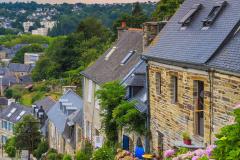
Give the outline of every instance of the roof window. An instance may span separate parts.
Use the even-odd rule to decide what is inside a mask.
[[[105,57],[106,62],[108,59],[109,61],[110,56],[114,53],[117,48],[115,45],[108,53]]]
[[[121,62],[121,65],[123,65],[127,63],[127,62],[132,56],[135,52],[136,51],[130,51]]]
[[[16,110],[16,108],[13,108],[7,116],[9,118]]]
[[[182,24],[182,26],[186,26],[190,24],[195,14],[201,9],[202,5],[203,4],[194,4],[192,7],[186,14],[179,22],[179,24]]]
[[[16,119],[17,121],[21,119],[21,118],[26,112],[27,111],[22,111]]]
[[[222,2],[218,2],[217,5],[214,6],[208,16],[202,21],[203,23],[203,27],[210,27],[214,22],[222,10],[227,4],[227,2],[225,1],[220,1]]]

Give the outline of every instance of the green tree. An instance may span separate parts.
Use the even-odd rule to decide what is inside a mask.
[[[43,140],[38,144],[37,149],[35,149],[33,153],[34,157],[37,157],[35,158],[40,159],[41,158],[43,154],[47,152],[49,147],[48,146],[48,142],[45,140]]]
[[[157,6],[155,11],[154,11],[152,16],[154,20],[159,21],[165,20],[169,20],[179,7],[184,1],[185,0],[162,0],[157,3]]]
[[[113,117],[113,110],[120,104],[121,104],[124,99],[125,95],[125,90],[123,86],[122,87],[118,81],[113,81],[115,82],[110,82],[103,85],[97,92],[97,97],[100,101],[101,110],[102,124],[108,141],[114,143],[114,144],[118,142],[118,128],[116,120]]]
[[[117,106],[113,111],[113,117],[116,121],[121,130],[123,127],[127,129],[129,132],[134,131],[142,135],[144,134],[146,129],[145,128],[146,116],[145,114],[138,111],[135,107],[135,102],[131,102],[125,101],[124,102]]]
[[[235,123],[231,125],[226,126],[221,129],[220,133],[215,136],[219,139],[214,143],[218,146],[214,149],[213,155],[213,158],[217,160],[234,160],[239,159],[240,155],[240,132],[240,109],[236,109],[234,112],[235,119]]]
[[[77,152],[75,157],[76,159],[77,160],[87,160],[91,159],[93,151],[93,147],[90,141],[86,140],[84,142],[83,148],[79,151]]]
[[[24,54],[27,53],[37,53],[42,52],[44,51],[44,47],[40,44],[32,44],[28,46],[26,46],[24,47],[19,50],[16,54],[12,60],[13,63],[24,63]]]
[[[16,139],[16,148],[20,150],[28,150],[29,154],[28,156],[30,159],[30,153],[31,155],[36,148],[37,150],[38,145],[41,141],[40,125],[37,119],[36,119],[31,115],[27,115],[23,117],[21,121],[16,124],[14,128],[14,135]]]
[[[16,155],[16,150],[17,152],[16,147],[16,138],[14,137],[10,138],[9,138],[4,146],[4,149],[6,153],[7,153],[10,158],[14,158]]]

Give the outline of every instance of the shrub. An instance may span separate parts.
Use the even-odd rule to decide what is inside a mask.
[[[232,160],[239,159],[240,155],[240,132],[240,109],[236,109],[234,112],[235,120],[235,124],[223,127],[220,132],[220,133],[215,136],[219,139],[214,143],[218,146],[214,149],[213,155],[214,159],[219,160]]]
[[[90,156],[86,154],[86,153],[82,151],[78,151],[76,154],[76,158],[75,156],[76,160],[89,160],[91,158],[91,154]]]
[[[93,153],[93,155],[92,160],[114,160],[114,153],[113,149],[106,146],[103,147],[98,149]]]
[[[40,159],[44,153],[46,153],[48,150],[48,145],[47,141],[44,140],[42,141],[41,142],[38,146],[36,150],[35,149],[33,155],[38,159]]]
[[[47,156],[47,160],[57,160],[57,153],[49,153]]]
[[[64,155],[63,160],[72,160],[72,159],[70,155]]]

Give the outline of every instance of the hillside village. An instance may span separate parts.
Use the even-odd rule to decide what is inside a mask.
[[[88,19],[80,24],[77,31],[70,35],[65,39],[48,37],[37,46],[41,49],[34,52],[25,52],[19,56],[22,63],[13,62],[15,56],[22,47],[28,47],[34,44],[13,45],[11,49],[3,45],[0,52],[0,59],[3,64],[0,70],[1,95],[0,100],[0,120],[1,125],[0,132],[1,140],[2,158],[36,159],[47,160],[128,160],[132,159],[173,160],[240,160],[240,154],[239,136],[240,130],[240,27],[240,5],[238,0],[213,1],[199,0],[178,1],[177,7],[164,10],[164,6],[168,4],[165,0],[159,2],[153,15],[159,15],[149,21],[142,20],[141,24],[134,24],[128,19],[119,19],[114,41],[109,40],[110,32],[93,19]],[[131,16],[142,16],[139,6],[135,5]],[[9,44],[15,41],[5,41],[4,44]],[[82,47],[79,43],[90,43]],[[158,12],[161,8],[164,12]]]

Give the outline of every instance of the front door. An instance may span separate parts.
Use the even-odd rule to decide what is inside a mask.
[[[124,135],[123,136],[123,150],[128,150],[129,152],[129,142],[130,140],[128,136]]]

